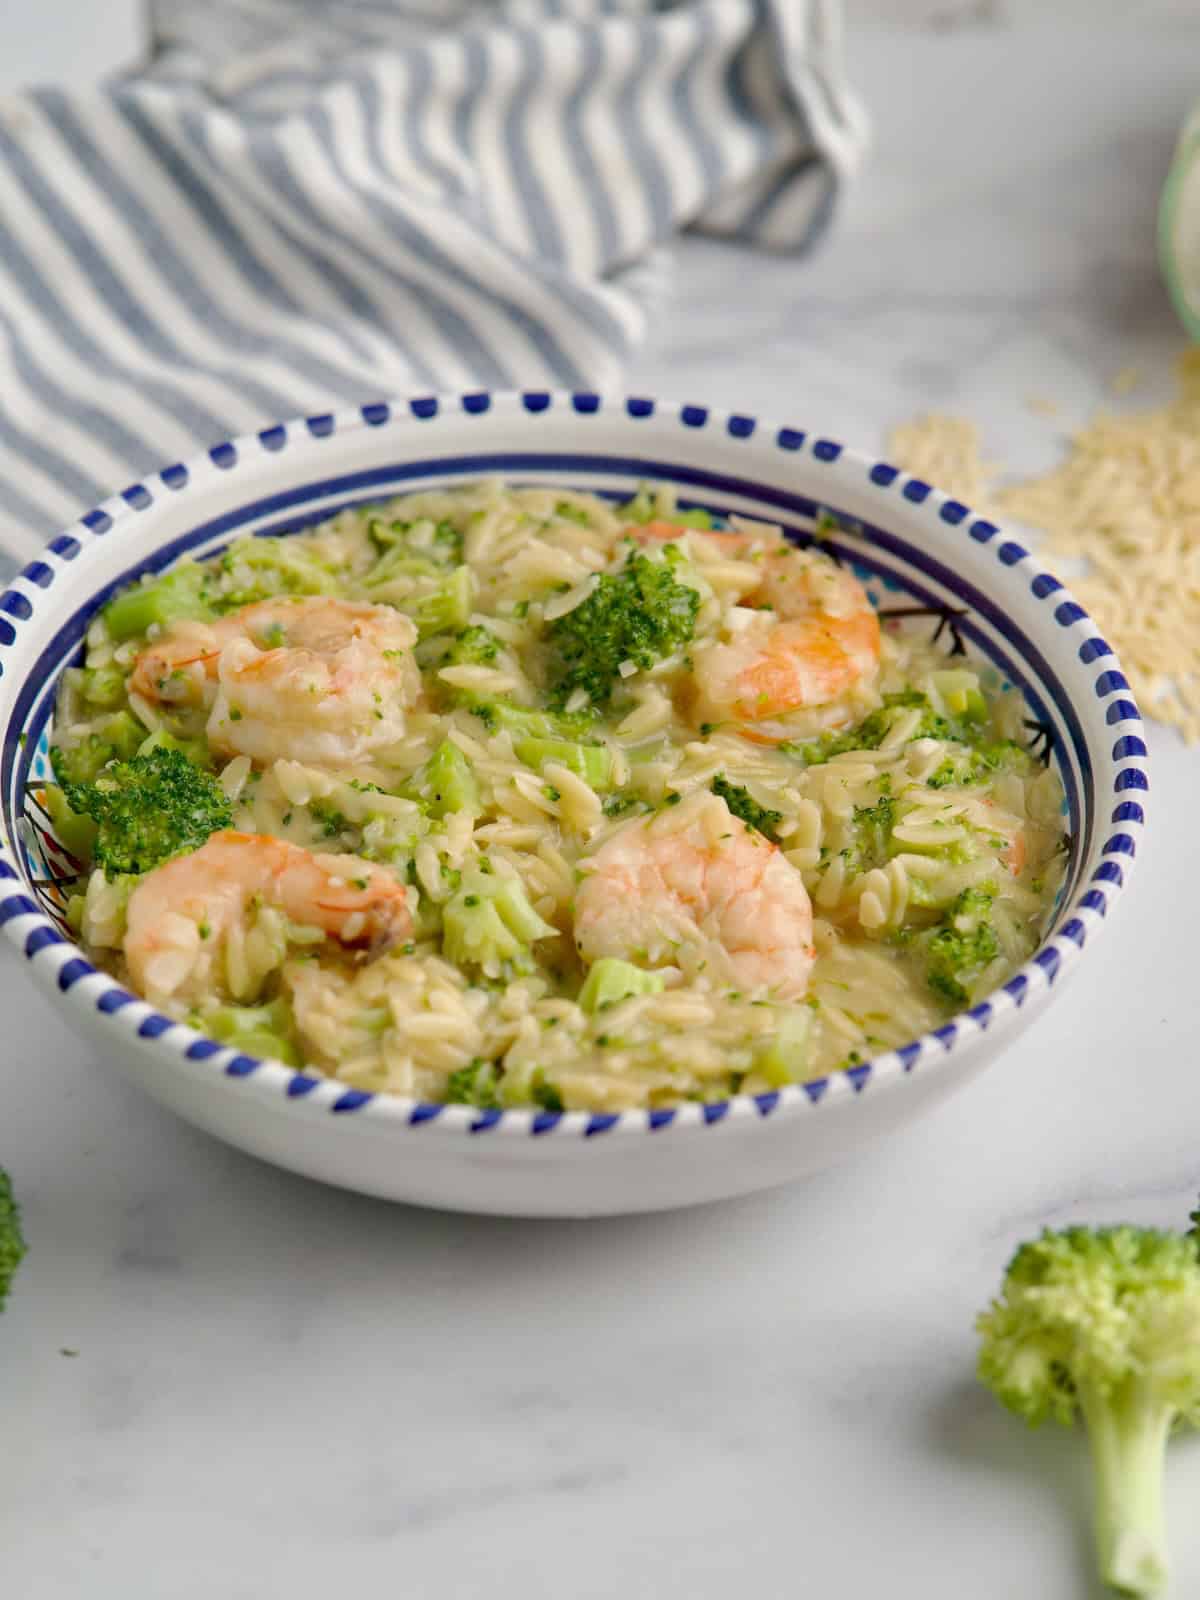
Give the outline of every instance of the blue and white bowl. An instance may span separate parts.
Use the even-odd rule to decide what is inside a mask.
[[[426,1205],[506,1214],[585,1215],[667,1208],[754,1190],[824,1166],[909,1119],[968,1081],[1030,1022],[1097,938],[1126,887],[1143,831],[1147,783],[1141,721],[1111,647],[1060,583],[1002,530],[924,483],[818,435],[696,406],[546,392],[395,401],[272,427],[131,485],[55,539],[0,598],[0,921],[36,980],[54,995],[91,1046],[185,1118],[270,1161],[352,1189]],[[117,588],[187,552],[210,554],[235,535],[283,533],[308,526],[345,506],[486,475],[573,486],[624,498],[644,479],[677,484],[684,502],[774,521],[803,542],[823,510],[844,530],[828,543],[880,589],[898,589],[1025,692],[1031,738],[1060,771],[1069,808],[1071,859],[1051,938],[1002,989],[932,1033],[839,1075],[755,1097],[623,1115],[528,1110],[482,1111],[369,1094],[232,1051],[161,1015],[90,964],[65,931],[54,838],[31,790],[47,775],[47,739],[59,673],[79,657],[88,620]]]

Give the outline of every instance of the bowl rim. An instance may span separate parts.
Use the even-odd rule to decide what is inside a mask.
[[[356,1090],[332,1079],[238,1052],[159,1012],[93,963],[26,895],[18,843],[0,831],[0,925],[46,987],[109,1031],[114,1047],[152,1045],[163,1061],[204,1074],[299,1115],[335,1113],[346,1123],[459,1134],[618,1136],[676,1132],[816,1114],[824,1108],[897,1091],[920,1065],[923,1077],[945,1066],[988,1030],[1011,1027],[1022,1009],[1045,999],[1059,976],[1074,967],[1126,888],[1144,835],[1147,755],[1138,709],[1114,651],[1081,605],[1035,556],[965,504],[884,460],[810,431],[716,408],[636,396],[547,389],[442,393],[389,399],[298,418],[235,437],[150,474],[93,508],[46,544],[0,594],[0,646],[12,644],[61,568],[122,522],[130,522],[168,489],[171,501],[212,481],[213,466],[227,473],[299,445],[315,456],[324,440],[393,425],[419,427],[441,417],[485,419],[493,410],[532,420],[553,407],[569,408],[575,416],[667,421],[691,432],[712,426],[728,439],[766,439],[793,457],[801,453],[841,474],[852,468],[864,485],[897,494],[907,507],[990,549],[1001,565],[1028,577],[1027,591],[1077,643],[1076,661],[1090,676],[1115,737],[1110,753],[1087,741],[1096,776],[1096,826],[1102,829],[1105,800],[1113,797],[1112,833],[1100,850],[1098,864],[1059,915],[1060,927],[1001,986],[939,1027],[901,1046],[820,1078],[755,1095],[737,1094],[723,1101],[608,1112],[475,1107],[422,1101],[387,1091]]]

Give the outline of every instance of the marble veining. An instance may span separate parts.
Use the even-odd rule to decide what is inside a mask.
[[[0,1585],[25,1600],[239,1600],[391,1592],[432,1600],[560,1594],[583,1600],[794,1596],[1087,1600],[1091,1587],[1083,1442],[1060,1431],[1029,1435],[972,1384],[973,1320],[1018,1238],[1069,1218],[1179,1223],[1196,1198],[1195,935],[1167,913],[1200,870],[1191,799],[1200,756],[1151,729],[1155,814],[1135,893],[1085,969],[1028,1037],[962,1097],[851,1165],[789,1189],[687,1214],[543,1226],[418,1213],[321,1188],[222,1148],[98,1069],[7,951],[0,953],[0,1153],[24,1196],[32,1251],[0,1329],[0,1393],[9,1444],[0,1467]],[[1156,276],[1151,229],[1157,186],[1193,92],[1200,28],[1165,0],[1123,25],[1118,5],[1093,8],[997,3],[998,22],[943,29],[894,27],[900,0],[854,0],[855,27],[850,58],[876,123],[877,150],[826,248],[808,261],[760,258],[693,241],[677,253],[674,300],[630,378],[630,389],[723,402],[878,449],[889,423],[930,407],[975,414],[996,458],[1024,471],[1050,460],[1062,431],[1104,402],[1115,371],[1141,367],[1152,397],[1182,341]],[[1168,1493],[1179,1596],[1200,1590],[1200,1438],[1173,1446]],[[1030,395],[1058,403],[1052,419],[1030,411]]]

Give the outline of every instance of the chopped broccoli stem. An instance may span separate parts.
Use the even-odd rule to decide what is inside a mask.
[[[121,711],[108,718],[100,727],[75,744],[54,746],[51,752],[51,762],[56,778],[64,785],[92,782],[103,768],[112,761],[126,760],[135,755],[146,736],[145,728],[127,711]]]
[[[558,763],[579,776],[594,790],[604,792],[611,788],[613,764],[612,752],[603,744],[587,744],[561,740],[528,737],[514,739],[514,750],[519,760],[539,772],[546,763]]]
[[[4,1308],[16,1271],[26,1253],[26,1243],[22,1232],[20,1210],[13,1191],[10,1177],[4,1169],[0,1168],[0,1312]]]
[[[490,731],[508,731],[515,737],[550,740],[583,741],[594,724],[594,715],[590,713],[567,714],[522,707],[500,699],[478,700],[471,708],[473,714],[481,719]]]
[[[531,945],[538,940],[555,936],[558,932],[535,912],[519,879],[477,870],[463,873],[463,882],[442,910],[443,947],[447,960],[476,967],[485,975],[493,978],[528,970],[531,965]]]
[[[594,707],[608,704],[626,662],[644,670],[692,638],[701,597],[696,589],[677,580],[673,569],[676,564],[668,546],[661,559],[652,559],[643,553],[632,553],[620,573],[601,575],[586,600],[548,625],[545,634],[550,647],[549,671],[552,703],[560,709],[580,690]]]
[[[703,530],[711,530],[718,525],[717,520],[708,512],[701,508],[682,510],[676,507],[668,511],[663,510],[655,492],[648,485],[642,487],[634,497],[616,507],[616,515],[628,523],[642,524],[660,519],[676,525]]]
[[[213,832],[231,825],[231,806],[215,777],[194,767],[181,752],[160,747],[103,769],[91,783],[63,783],[66,801],[75,814],[91,818],[97,825],[93,856],[107,876],[144,873],[175,855],[199,848]]]
[[[602,957],[592,965],[577,997],[577,1003],[585,1012],[592,1014],[632,996],[656,993],[665,989],[665,979],[662,974],[644,970],[617,958]]]
[[[82,691],[84,699],[91,705],[103,710],[114,710],[122,704],[125,698],[125,675],[115,667],[84,669],[82,676]]]
[[[213,1038],[245,1054],[278,1060],[291,1067],[298,1067],[301,1063],[300,1053],[291,1038],[292,1017],[286,1001],[280,998],[267,1004],[252,1006],[227,1005],[210,1012],[201,1019],[198,1025]]]
[[[145,580],[116,596],[102,613],[109,635],[118,642],[145,634],[152,624],[165,625],[177,619],[207,619],[214,615],[213,595],[215,588],[212,571],[202,564],[187,561],[163,575]]]
[[[451,740],[444,740],[425,763],[401,787],[401,793],[422,805],[433,818],[441,818],[452,813],[466,810],[477,816],[481,808],[478,785],[465,754]]]
[[[775,1088],[803,1081],[807,1075],[811,1055],[814,1014],[811,1008],[796,1006],[780,1011],[776,1034],[757,1055],[754,1062],[754,1070],[761,1075]]]
[[[72,810],[62,789],[55,785],[47,785],[45,792],[45,806],[58,841],[72,856],[85,865],[92,861],[98,825],[88,816],[77,813]]]
[[[1095,1533],[1101,1578],[1124,1594],[1152,1595],[1166,1582],[1167,1564],[1162,1489],[1165,1449],[1174,1423],[1200,1419],[1200,1259],[1191,1238],[1135,1226],[1049,1230],[1019,1249],[1008,1266],[1000,1295],[976,1322],[981,1341],[978,1375],[1004,1405],[1034,1426],[1050,1418],[1066,1425],[1081,1416],[1091,1444],[1095,1490]]]
[[[421,638],[464,628],[469,621],[475,594],[475,579],[470,568],[464,565],[456,568],[432,591],[408,601],[398,602],[400,608],[413,618]]]
[[[732,783],[722,774],[717,774],[710,787],[713,793],[724,800],[730,812],[767,838],[773,841],[777,840],[776,827],[782,819],[782,813],[760,805],[746,788]]]

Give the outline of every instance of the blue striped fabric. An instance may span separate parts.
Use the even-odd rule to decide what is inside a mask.
[[[601,388],[614,384],[663,290],[663,246],[686,226],[776,249],[801,250],[818,233],[864,146],[864,119],[841,74],[838,0],[285,0],[157,0],[153,56],[134,75],[84,94],[41,89],[6,100],[0,120],[0,377],[0,550],[24,558],[45,534],[141,472],[267,420],[409,389],[562,383]]]

